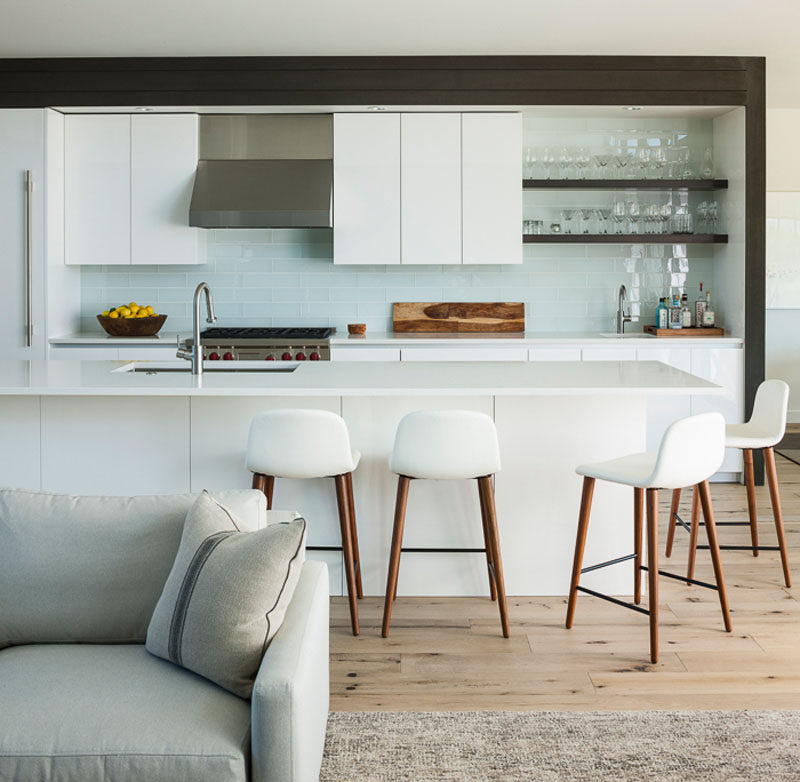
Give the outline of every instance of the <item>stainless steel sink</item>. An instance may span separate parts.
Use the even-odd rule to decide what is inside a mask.
[[[206,361],[203,368],[204,373],[221,374],[233,373],[237,374],[246,373],[251,374],[262,373],[290,373],[295,371],[299,365],[295,362],[277,363],[243,361],[239,362],[227,362],[219,363]],[[170,363],[142,362],[133,362],[111,371],[115,373],[141,373],[149,375],[156,375],[164,373],[173,374],[191,374],[191,366],[190,362]]]

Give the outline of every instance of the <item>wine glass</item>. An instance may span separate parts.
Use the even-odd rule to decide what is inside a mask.
[[[670,233],[673,209],[672,205],[669,201],[660,207],[661,229],[662,234]]]
[[[537,154],[535,148],[531,147],[526,147],[524,152],[523,163],[523,172],[524,178],[529,179],[534,178],[534,171],[537,161]]]
[[[624,225],[627,219],[626,204],[622,197],[616,197],[612,206],[612,214],[615,226],[614,227],[614,234],[625,234]]]
[[[709,202],[709,211],[710,233],[716,234],[718,229],[719,215],[719,211],[718,202],[716,200]]]
[[[658,147],[651,150],[651,164],[654,171],[654,176],[657,178],[664,178],[664,170],[668,162],[666,150],[662,147]]]
[[[630,224],[631,234],[638,234],[639,232],[638,224],[642,216],[641,207],[639,201],[635,199],[632,200],[627,203],[627,214]]]
[[[609,234],[608,225],[608,220],[612,211],[605,209],[601,209],[597,208],[595,212],[597,223],[598,234]]]
[[[631,152],[626,148],[620,147],[615,150],[613,156],[615,165],[619,172],[619,177],[623,179],[627,177],[627,167],[633,158]]]
[[[650,165],[650,149],[647,147],[640,147],[636,153],[636,164],[640,172],[640,177],[643,179],[647,178],[647,172]]]
[[[606,178],[606,170],[611,158],[611,152],[606,148],[601,148],[592,155],[592,159],[595,165],[595,171],[600,179]]]
[[[544,168],[545,178],[550,180],[551,176],[551,170],[556,161],[555,153],[552,147],[545,147],[542,152],[541,157],[541,162]]]
[[[573,157],[569,148],[565,146],[560,149],[557,162],[560,170],[560,175],[562,179],[568,179],[569,169],[573,164]]]
[[[586,169],[591,161],[591,157],[586,148],[579,146],[575,152],[574,160],[575,166],[577,170],[578,178],[582,179],[586,179]]]
[[[571,210],[565,209],[560,212],[560,216],[563,227],[563,233],[568,234],[572,234],[572,220],[576,213]]]

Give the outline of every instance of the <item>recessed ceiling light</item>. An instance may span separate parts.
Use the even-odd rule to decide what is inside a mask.
[[[379,106],[373,105],[367,107],[368,112],[369,111],[385,111],[387,107],[383,106]]]
[[[627,111],[640,111],[644,108],[640,106],[626,106],[622,108]]]
[[[148,112],[152,111],[152,108],[148,107],[137,107],[136,106],[135,111],[142,112]]]

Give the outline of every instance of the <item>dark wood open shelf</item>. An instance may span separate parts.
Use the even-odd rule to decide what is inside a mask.
[[[674,190],[678,189],[702,191],[710,191],[728,188],[728,179],[723,179],[522,179],[522,189],[603,189]]]
[[[613,244],[639,244],[643,243],[664,244],[723,244],[728,242],[728,234],[537,234],[533,235],[527,234],[523,236],[523,243],[560,244],[600,243]]]

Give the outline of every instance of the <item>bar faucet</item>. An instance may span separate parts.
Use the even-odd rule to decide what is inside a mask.
[[[627,294],[626,286],[624,284],[620,286],[618,294],[618,308],[616,314],[616,333],[620,335],[624,334],[624,324],[627,322],[631,322],[632,318],[628,315],[624,315],[624,300]]]
[[[190,351],[186,342],[181,343],[177,352],[177,357],[191,360],[191,370],[193,375],[201,377],[203,373],[203,354],[200,342],[200,300],[202,292],[206,293],[207,322],[212,323],[216,321],[211,290],[207,282],[200,282],[195,290],[193,301],[193,342]]]

